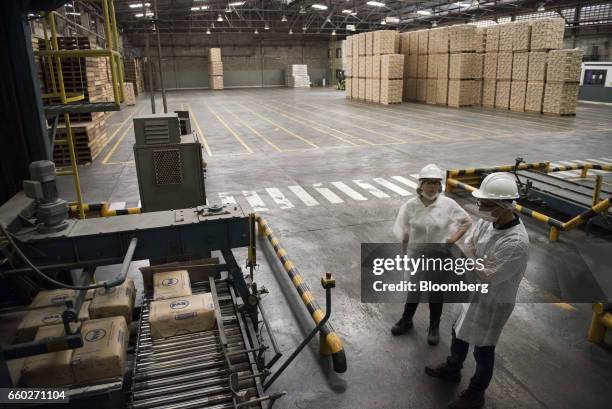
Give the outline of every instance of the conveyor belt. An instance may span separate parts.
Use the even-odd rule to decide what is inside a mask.
[[[258,344],[253,345],[245,324],[237,307],[236,297],[232,294],[230,285],[224,280],[211,280],[215,288],[211,289],[211,284],[206,282],[192,284],[192,293],[211,292],[220,311],[217,311],[217,328],[213,330],[153,340],[151,336],[149,321],[150,300],[145,300],[143,304],[137,345],[132,388],[131,405],[132,409],[179,409],[200,408],[227,409],[240,407],[261,408],[259,403],[240,405],[244,401],[262,396],[260,377],[254,364],[253,354],[257,352]],[[232,390],[230,376],[234,378],[234,394]]]

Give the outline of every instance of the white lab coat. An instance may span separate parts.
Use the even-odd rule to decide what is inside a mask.
[[[475,297],[479,297],[477,301],[463,304],[461,313],[454,326],[457,338],[477,346],[495,346],[503,329],[514,308],[517,291],[526,269],[529,250],[529,238],[524,226],[521,221],[516,225],[503,229],[495,229],[491,221],[479,220],[465,236],[464,242],[466,246],[472,247],[476,258],[484,258],[486,270],[491,273],[484,282],[489,283],[489,292],[485,294],[478,293]]]
[[[440,194],[433,203],[428,206],[424,205],[419,197],[415,197],[410,199],[401,206],[392,231],[399,241],[409,241],[409,244],[428,243],[446,243],[446,240],[457,231],[460,227],[466,223],[471,223],[470,217],[465,210],[452,199]]]

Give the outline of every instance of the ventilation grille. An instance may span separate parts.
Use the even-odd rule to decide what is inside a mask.
[[[169,127],[168,120],[164,119],[159,120],[156,119],[152,120],[147,120],[144,122],[144,126],[145,144],[161,144],[170,142],[170,132]]]
[[[183,180],[182,175],[182,169],[181,156],[178,149],[165,149],[161,150],[153,150],[153,157],[156,185],[172,185],[181,184]]]

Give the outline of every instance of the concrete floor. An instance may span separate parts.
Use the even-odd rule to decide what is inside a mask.
[[[442,343],[433,348],[426,345],[427,306],[420,307],[415,318],[415,330],[408,336],[394,338],[388,332],[403,308],[398,304],[364,304],[360,302],[360,242],[392,242],[391,224],[407,192],[414,194],[415,175],[424,164],[434,162],[446,169],[511,164],[518,155],[529,162],[549,160],[555,162],[590,159],[612,163],[612,107],[580,104],[576,117],[546,117],[478,109],[455,109],[411,103],[391,106],[375,105],[345,100],[344,93],[332,90],[257,89],[243,90],[176,92],[167,94],[169,110],[191,109],[193,126],[201,132],[208,169],[206,189],[210,203],[237,201],[247,213],[255,209],[265,216],[322,305],[325,295],[317,281],[325,271],[333,272],[338,284],[333,293],[332,324],[343,340],[349,362],[348,372],[339,376],[331,371],[328,361],[319,359],[317,342],[313,341],[272,388],[289,393],[276,404],[281,408],[440,408],[465,386],[474,368],[470,354],[461,386],[444,385],[423,374],[424,365],[442,360],[448,352],[451,326],[459,306],[446,304],[441,327]],[[585,340],[590,320],[590,304],[564,304],[518,303],[497,348],[495,376],[487,394],[487,408],[604,408],[612,399],[612,353]],[[139,199],[132,149],[134,140],[131,119],[134,114],[150,112],[149,100],[142,96],[136,105],[113,115],[107,123],[111,141],[91,165],[79,167],[86,202],[110,201],[117,207],[137,205]],[[287,277],[263,241],[259,243],[256,281],[271,291],[263,301],[283,352],[288,355],[313,326]],[[610,255],[610,242],[577,231],[562,235],[562,243],[547,244],[547,228],[528,219],[526,223],[534,250],[520,293],[549,293],[549,271],[555,261],[553,256],[576,240],[583,244],[598,243]],[[74,199],[70,177],[60,180],[61,196]],[[467,196],[458,199],[475,218],[475,204]],[[246,257],[241,248],[234,253],[241,264]]]

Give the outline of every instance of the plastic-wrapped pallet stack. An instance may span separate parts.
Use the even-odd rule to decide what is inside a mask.
[[[509,109],[510,105],[510,98],[512,74],[513,54],[513,23],[499,25],[499,48],[497,64],[497,77],[495,107],[501,109]]]
[[[418,58],[418,32],[412,31],[413,32],[402,33],[400,36],[400,52],[404,57],[403,94],[402,100],[406,101],[415,101],[417,96],[417,80]]]
[[[404,68],[404,56],[397,53],[399,49],[399,34],[395,31],[383,30],[374,32],[362,33],[348,37],[345,43],[345,54],[347,58],[345,70],[348,79],[346,91],[348,98],[383,104],[400,103],[402,99],[402,88]]]
[[[354,81],[353,78],[353,36],[349,36],[343,41],[342,49],[343,47],[342,55],[345,57],[344,62],[345,86],[345,94],[347,99],[352,99],[352,89]]]
[[[221,59],[221,48],[209,48],[208,61],[209,89],[216,90],[220,90],[224,89],[223,74],[223,67]]]
[[[485,48],[482,90],[482,106],[491,108],[495,107],[498,62],[499,42],[499,34],[500,30],[499,26],[486,27],[485,34]]]
[[[450,50],[449,76],[448,99],[448,106],[455,107],[469,106],[473,105],[474,95],[474,81],[477,76],[482,75],[481,70],[476,69],[479,64],[481,65],[480,55],[475,53],[476,26],[467,24],[452,26],[449,28]]]
[[[307,69],[307,65],[303,64],[291,64],[293,65],[288,65],[285,73],[286,75],[286,86],[293,88],[299,88],[310,87],[310,78]]]
[[[576,110],[576,105],[581,71],[582,55],[582,51],[577,49],[571,50],[553,50],[548,53],[547,66],[547,77],[544,98],[543,109],[543,113],[559,115],[574,115]]]

